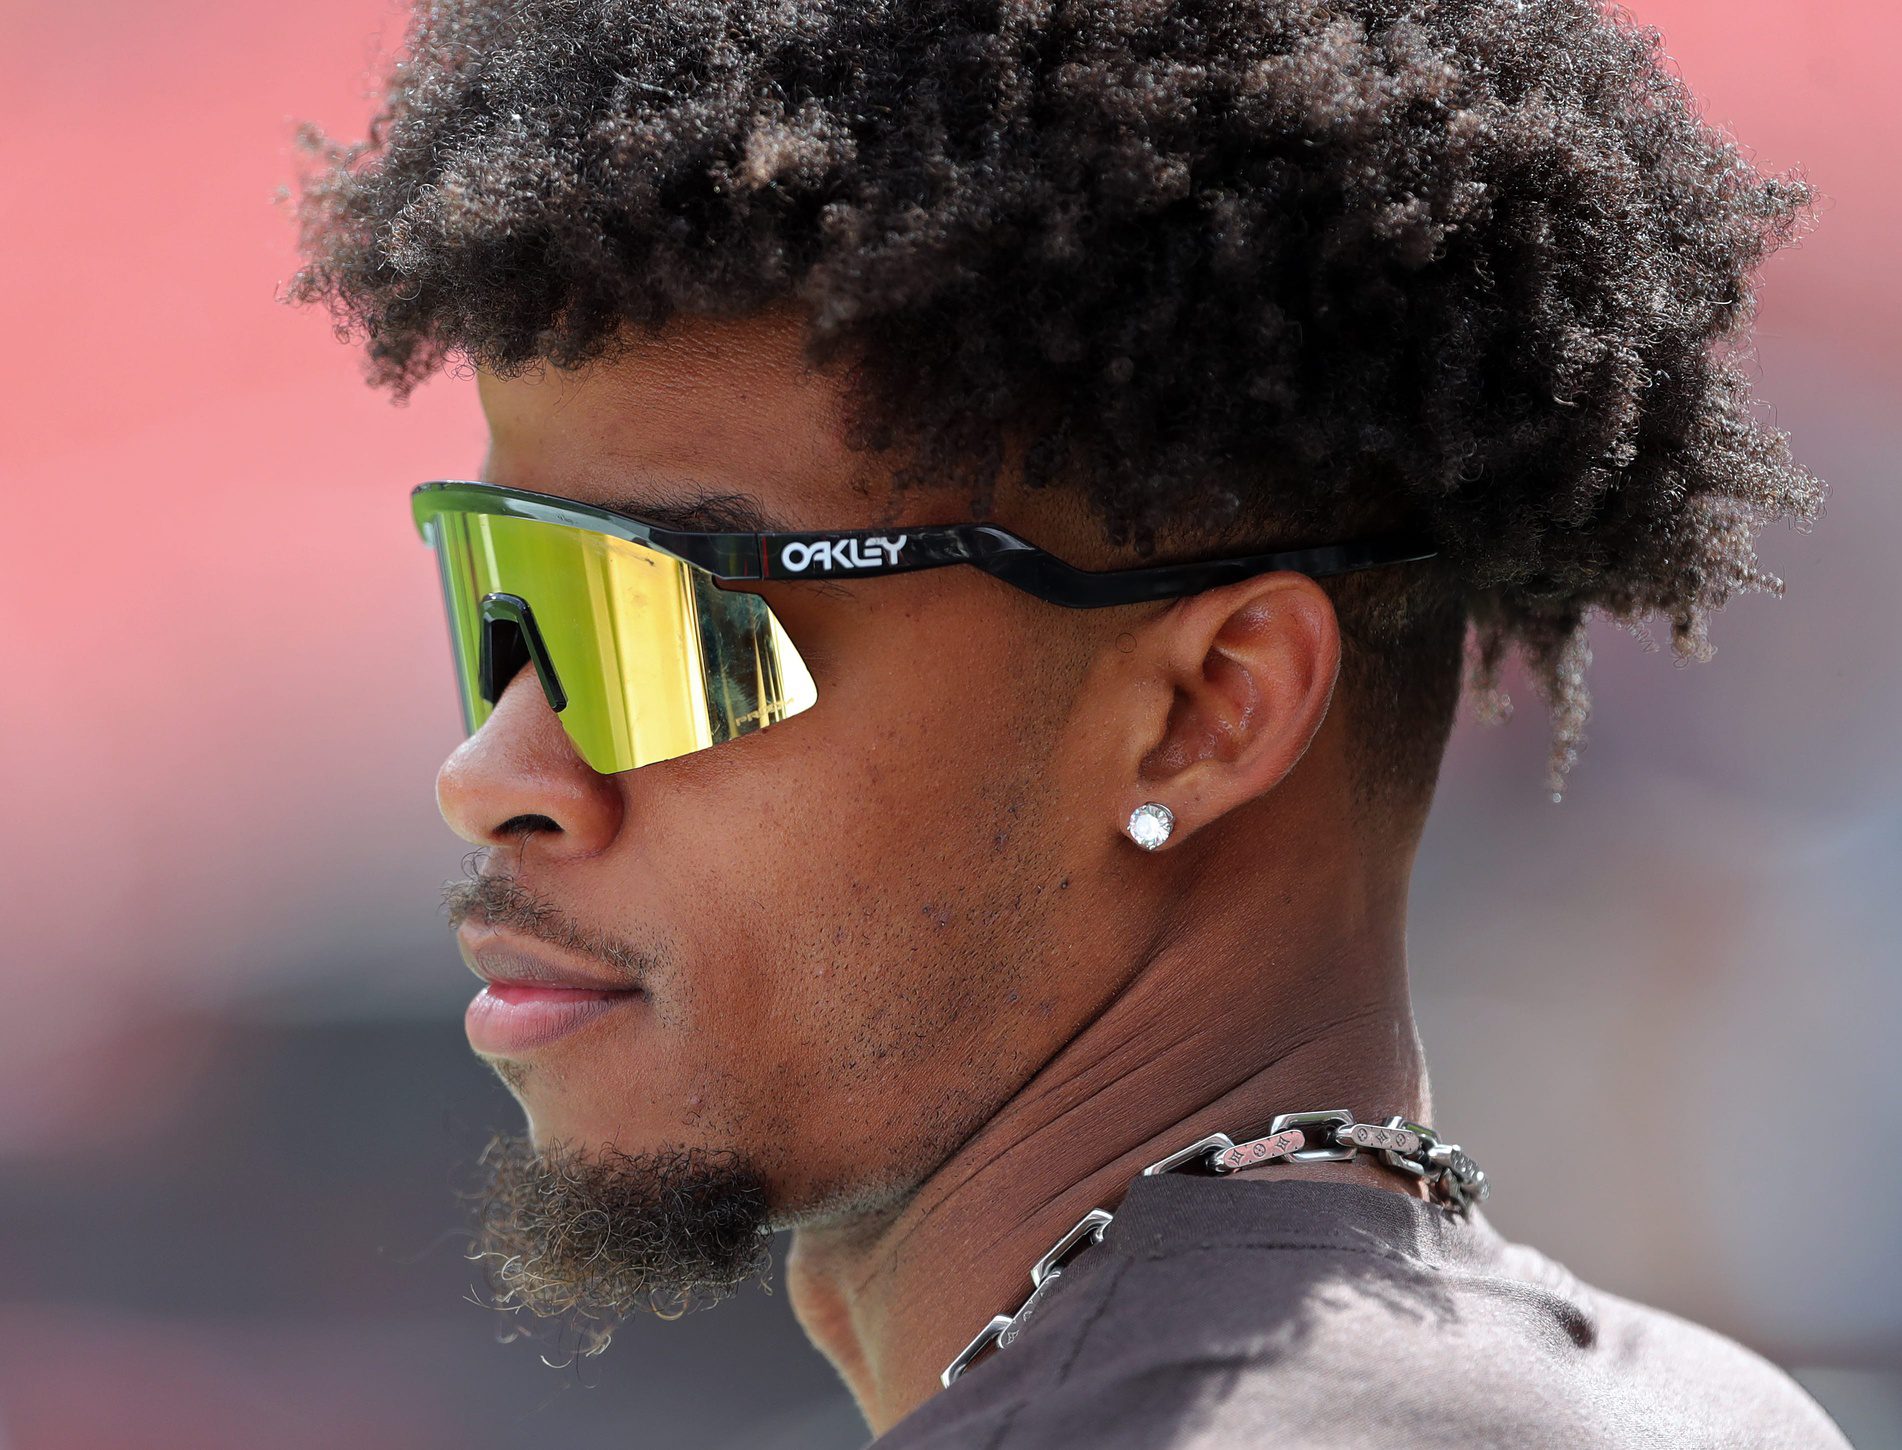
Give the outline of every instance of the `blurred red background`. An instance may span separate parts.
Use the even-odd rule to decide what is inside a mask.
[[[432,566],[406,519],[411,484],[475,468],[482,436],[471,384],[438,378],[401,410],[369,391],[322,318],[274,302],[297,260],[288,205],[298,120],[356,137],[405,14],[392,5],[0,5],[1,321],[6,339],[0,564],[13,611],[0,704],[1,876],[11,903],[0,990],[0,1447],[518,1445],[551,1434],[637,1444],[858,1445],[858,1421],[775,1297],[630,1335],[585,1372],[548,1370],[468,1303],[449,1189],[458,1161],[513,1109],[461,1046],[460,1006],[470,989],[434,905],[463,852],[433,811],[433,771],[457,733]],[[1892,269],[1902,222],[1891,67],[1902,45],[1902,14],[1868,0],[1657,0],[1639,7],[1721,124],[1772,170],[1799,164],[1825,196],[1815,231],[1767,267],[1759,329],[1761,391],[1833,496],[1814,532],[1766,535],[1762,555],[1790,593],[1739,600],[1715,623],[1716,659],[1684,670],[1609,627],[1596,643],[1596,715],[1562,806],[1540,791],[1545,721],[1529,689],[1503,729],[1461,722],[1416,880],[1410,944],[1439,1109],[1496,1178],[1492,1218],[1603,1285],[1710,1322],[1792,1366],[1866,1443],[1902,1443],[1902,1281],[1892,1254],[1902,1208],[1883,1110],[1900,1092],[1902,860],[1897,450],[1902,296]],[[739,1358],[752,1390],[709,1404],[706,1389]]]

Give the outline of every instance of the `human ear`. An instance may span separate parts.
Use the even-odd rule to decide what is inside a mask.
[[[1126,830],[1132,813],[1147,803],[1162,805],[1173,817],[1173,827],[1155,850],[1179,843],[1196,830],[1273,789],[1302,759],[1328,713],[1339,672],[1341,647],[1338,623],[1330,598],[1311,577],[1283,570],[1193,596],[1150,620],[1138,632],[1123,697],[1130,702],[1123,744],[1129,782],[1116,824]]]

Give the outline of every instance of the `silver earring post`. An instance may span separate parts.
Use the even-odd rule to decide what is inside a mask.
[[[1175,825],[1174,815],[1167,806],[1153,801],[1142,805],[1132,812],[1126,826],[1127,833],[1136,844],[1148,851],[1157,850],[1167,841]]]

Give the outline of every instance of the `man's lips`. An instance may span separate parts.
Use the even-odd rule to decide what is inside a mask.
[[[503,981],[490,981],[485,990],[489,995],[504,1003],[521,1004],[540,1002],[569,1003],[582,1000],[605,999],[631,994],[631,991],[613,991],[565,986],[555,986]]]
[[[469,1003],[464,1026],[473,1050],[488,1056],[511,1057],[542,1047],[600,1016],[643,998],[638,985],[595,966],[592,970],[564,956],[550,955],[496,931],[465,925],[457,933],[457,943],[467,965],[488,985]]]

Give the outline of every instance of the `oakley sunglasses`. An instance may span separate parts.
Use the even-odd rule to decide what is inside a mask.
[[[812,677],[783,626],[759,594],[724,585],[779,580],[856,579],[968,564],[1053,605],[1092,608],[1181,597],[1269,572],[1292,569],[1315,577],[1434,557],[1437,552],[1420,534],[1400,533],[1246,556],[1108,571],[1081,570],[996,526],[976,523],[844,532],[704,532],[675,529],[558,496],[471,481],[433,481],[412,491],[412,517],[438,558],[465,727],[477,731],[516,675],[529,665],[582,759],[598,773],[618,773],[720,744],[802,712],[817,699]]]

